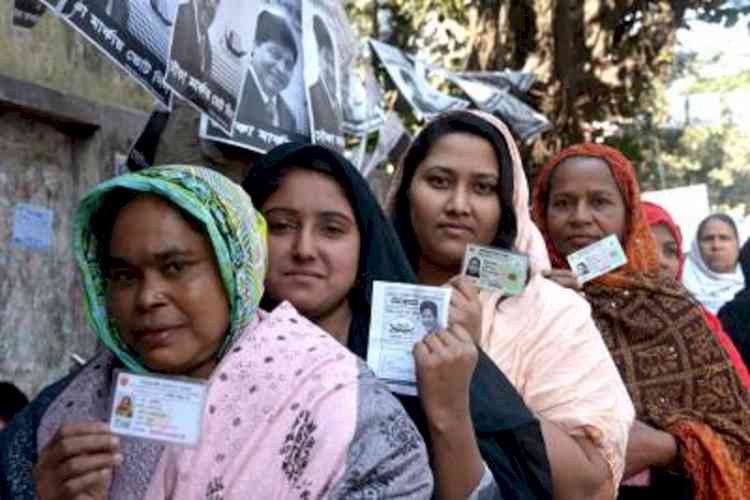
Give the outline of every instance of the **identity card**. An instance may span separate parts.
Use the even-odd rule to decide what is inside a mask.
[[[159,441],[193,447],[199,444],[202,420],[208,385],[204,382],[191,379],[135,374],[122,371],[117,371],[113,394],[113,399],[110,420],[110,429],[116,434]]]
[[[627,258],[615,234],[611,235],[603,239],[571,254],[567,258],[569,265],[581,284],[606,274],[613,270],[622,266],[627,263]]]
[[[413,354],[414,345],[426,335],[434,333],[447,328],[450,300],[452,289],[448,287],[437,287],[375,281],[373,287],[373,296],[367,362],[377,376],[386,383],[393,392],[409,395],[417,395],[416,375]]]
[[[475,285],[483,288],[501,290],[507,295],[519,295],[523,290],[527,281],[529,265],[529,260],[528,256],[497,248],[468,244],[462,264],[462,274],[472,280]]]

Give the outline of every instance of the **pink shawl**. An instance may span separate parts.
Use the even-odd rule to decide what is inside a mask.
[[[332,338],[285,303],[247,328],[213,372],[209,384],[200,445],[192,449],[121,437],[124,462],[115,472],[109,498],[184,499],[200,498],[225,500],[252,497],[282,499],[345,498],[362,492],[358,488],[403,498],[429,498],[433,484],[423,443],[398,403],[375,380],[358,359]],[[107,351],[88,364],[49,408],[38,430],[38,449],[43,449],[61,423],[106,420],[114,359]]]

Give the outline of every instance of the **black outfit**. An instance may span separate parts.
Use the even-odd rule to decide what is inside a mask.
[[[745,278],[746,285],[744,290],[740,291],[732,300],[724,305],[719,311],[718,316],[721,322],[723,329],[728,333],[741,355],[746,365],[750,367],[750,240],[744,244],[740,253],[739,258],[740,265]]]
[[[275,107],[278,118],[278,124],[274,124],[272,119],[273,115],[272,111],[265,109],[263,99],[259,89],[259,85],[252,73],[249,70],[246,75],[245,82],[238,110],[237,121],[243,124],[250,124],[258,126],[264,125],[268,127],[276,128],[287,132],[294,133],[298,133],[296,121],[289,107],[280,94],[277,94]]]
[[[318,79],[316,83],[309,88],[309,95],[313,118],[314,126],[316,130],[322,130],[329,134],[336,136],[342,136],[342,119],[340,109],[334,96],[330,94],[322,79]]]
[[[203,44],[199,42],[197,35],[198,27],[193,1],[179,6],[175,22],[173,41],[171,52],[171,58],[178,61],[182,69],[186,71],[192,76],[205,80],[209,79],[212,62],[212,52],[207,32],[203,34]]]
[[[337,153],[321,146],[290,143],[278,147],[269,152],[254,165],[242,185],[259,208],[279,185],[281,170],[292,165],[326,166],[344,189],[354,212],[361,237],[360,254],[356,283],[349,296],[351,307],[355,311],[349,333],[348,348],[363,359],[367,356],[372,284],[374,280],[409,283],[416,283],[417,279],[399,242],[397,235],[363,177],[347,160]],[[504,500],[537,499],[552,499],[551,473],[539,422],[526,407],[518,393],[494,363],[480,350],[478,363],[469,386],[472,418],[481,455],[493,474],[498,490],[496,497]],[[417,397],[397,396],[428,443],[429,439],[425,415]],[[272,300],[266,297],[266,305],[272,305]]]

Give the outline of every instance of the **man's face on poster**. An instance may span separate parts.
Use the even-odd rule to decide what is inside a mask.
[[[427,332],[431,333],[437,330],[437,317],[430,308],[423,308],[420,312],[422,324]]]
[[[212,24],[215,18],[219,3],[219,0],[205,0],[201,1],[199,0],[197,4],[198,8],[198,15],[199,17],[198,22],[200,27],[205,30]]]
[[[286,88],[289,84],[296,61],[294,53],[291,48],[285,46],[276,41],[268,40],[263,42],[254,49],[252,61],[253,68],[264,93],[270,97],[275,96]]]

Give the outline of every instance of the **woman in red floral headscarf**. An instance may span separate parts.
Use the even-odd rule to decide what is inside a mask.
[[[649,498],[742,499],[750,490],[750,396],[721,346],[707,325],[700,307],[681,284],[661,275],[659,257],[640,199],[640,190],[631,162],[616,149],[596,144],[582,144],[566,149],[550,160],[538,175],[533,194],[534,218],[545,237],[553,268],[548,275],[561,283],[577,285],[565,259],[570,254],[610,234],[616,234],[629,260],[625,265],[580,287],[591,305],[594,318],[625,382],[636,409],[637,420],[631,431],[626,462],[626,477],[638,478],[638,487],[621,487],[620,498]]]

